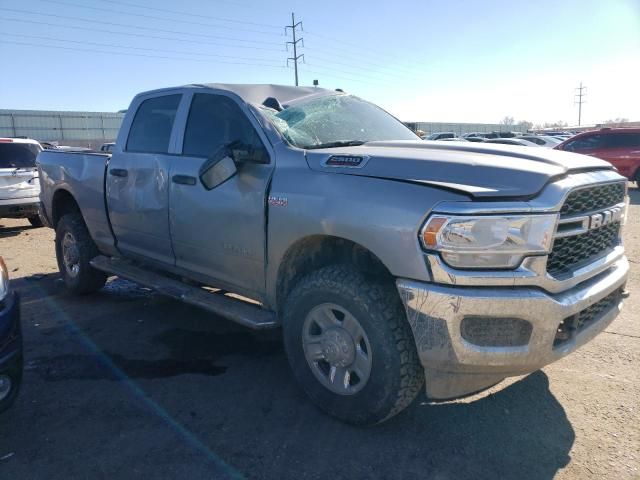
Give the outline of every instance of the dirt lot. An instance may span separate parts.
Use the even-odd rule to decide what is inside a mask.
[[[22,300],[26,355],[25,383],[16,407],[0,417],[0,479],[215,478],[238,477],[283,479],[330,478],[428,478],[441,479],[514,478],[527,479],[640,478],[640,191],[631,186],[632,206],[624,237],[632,265],[629,287],[632,294],[622,315],[605,332],[578,352],[528,377],[509,380],[475,397],[450,403],[428,404],[423,395],[413,407],[388,423],[370,429],[351,428],[323,415],[309,402],[291,379],[278,333],[256,334],[196,309],[156,295],[127,282],[115,280],[97,294],[76,299],[65,294],[57,274],[51,229],[31,229],[26,221],[0,220],[0,254],[4,256]]]

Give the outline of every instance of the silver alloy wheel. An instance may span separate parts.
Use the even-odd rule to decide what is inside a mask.
[[[1,401],[8,397],[11,392],[12,388],[12,382],[11,378],[7,375],[0,375],[0,401]]]
[[[304,322],[302,339],[305,357],[312,371],[321,384],[331,391],[341,395],[351,395],[360,391],[366,384],[370,376],[372,364],[372,350],[366,334],[358,320],[344,308],[332,303],[324,303],[313,308],[308,314]]]
[[[80,255],[76,239],[70,232],[66,232],[62,241],[62,251],[64,267],[70,277],[75,277],[79,274],[80,268]]]

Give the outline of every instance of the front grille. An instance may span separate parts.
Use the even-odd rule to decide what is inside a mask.
[[[583,234],[560,238],[554,240],[553,248],[548,258],[547,265],[547,270],[550,275],[556,278],[559,278],[570,273],[574,269],[611,251],[618,243],[620,222],[616,222],[607,225],[598,229],[591,230]]]
[[[604,298],[592,305],[586,308],[579,313],[566,318],[560,323],[554,341],[554,346],[558,346],[563,344],[572,338],[583,329],[596,322],[621,301],[623,288],[616,290]]]
[[[582,188],[569,194],[560,211],[561,216],[566,216],[595,211],[621,203],[624,201],[626,186],[624,182],[617,182],[604,185]]]
[[[556,238],[547,262],[547,273],[556,278],[561,278],[569,275],[573,270],[587,264],[611,251],[619,242],[620,222],[615,222],[599,228],[587,231],[581,234],[566,237]],[[560,211],[561,219],[594,213],[624,202],[626,191],[626,184],[621,182],[607,184],[581,188],[570,193],[567,197]]]

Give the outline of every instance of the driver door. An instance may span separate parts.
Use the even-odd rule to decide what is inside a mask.
[[[265,195],[274,166],[272,160],[268,164],[236,163],[237,174],[209,191],[200,180],[201,168],[210,156],[229,143],[238,142],[265,149],[266,139],[258,134],[257,122],[250,120],[248,110],[228,95],[209,93],[197,93],[192,96],[189,110],[184,119],[183,138],[177,140],[182,153],[172,158],[170,173],[170,207],[169,218],[172,243],[177,267],[196,273],[198,279],[206,279],[209,284],[260,298],[265,290]]]

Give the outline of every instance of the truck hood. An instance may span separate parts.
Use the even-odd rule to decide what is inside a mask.
[[[613,169],[610,163],[593,157],[543,148],[514,146],[495,144],[488,145],[475,143],[468,145],[462,142],[396,141],[369,142],[361,146],[312,150],[305,151],[309,167],[315,171],[379,178],[438,186],[463,192],[474,197],[527,197],[536,195],[551,180],[575,171]],[[363,157],[353,160],[358,166],[327,165],[327,160],[333,156]]]

